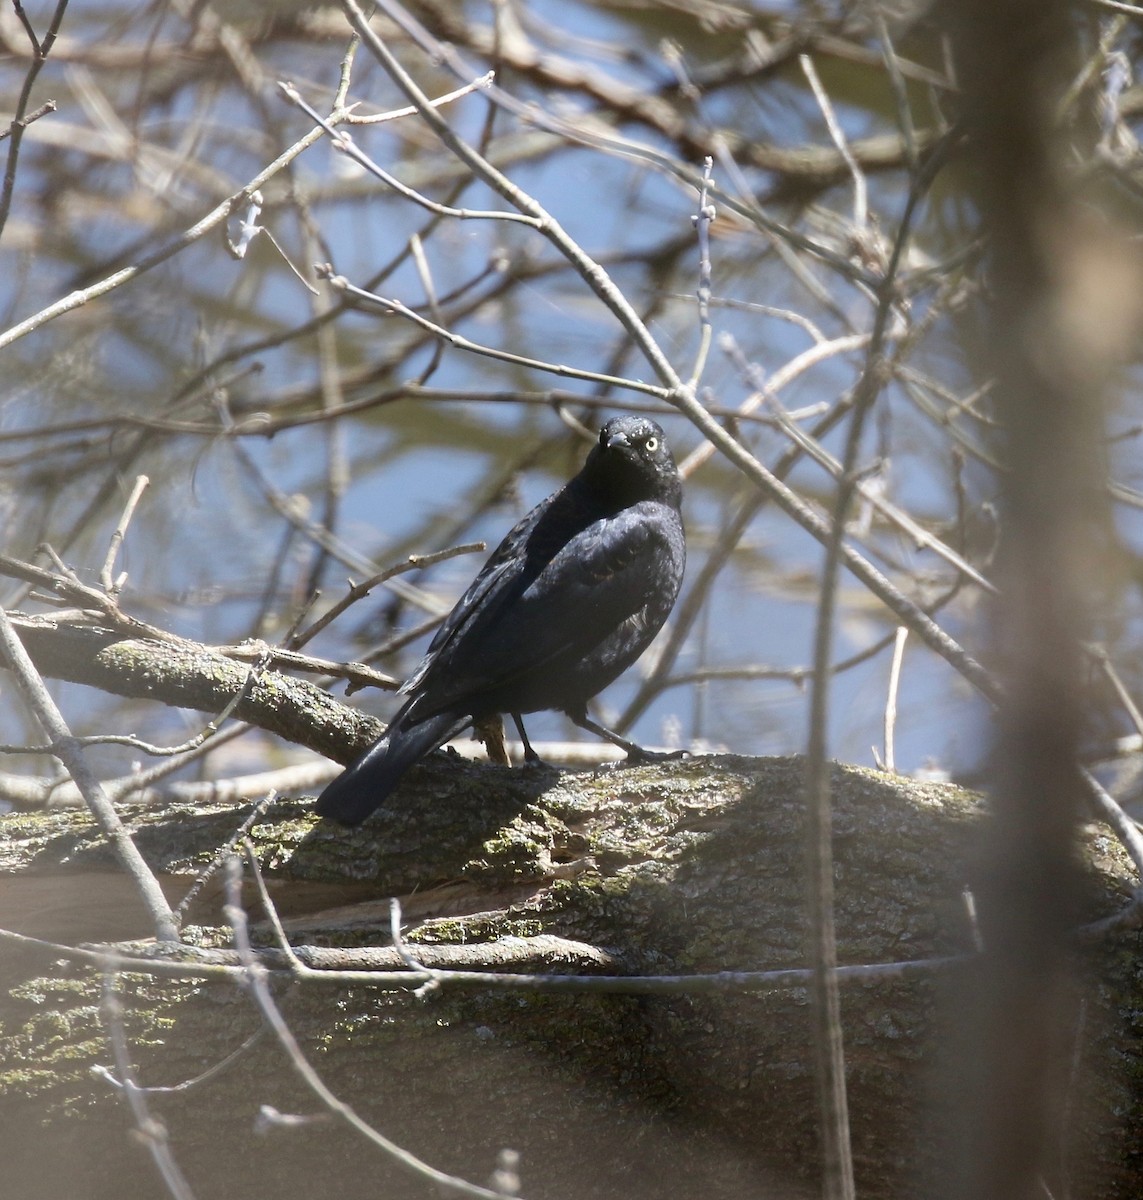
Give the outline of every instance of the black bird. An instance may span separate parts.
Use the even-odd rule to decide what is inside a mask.
[[[380,806],[410,767],[474,721],[501,713],[511,714],[523,741],[527,762],[539,759],[527,738],[520,714],[552,709],[564,712],[573,722],[620,745],[633,757],[654,757],[587,717],[587,702],[631,665],[653,640],[675,604],[685,567],[685,538],[680,512],[681,480],[660,426],[645,417],[623,416],[607,421],[579,474],[537,506],[509,532],[436,633],[422,662],[401,690],[408,698],[380,739],[321,793],[316,811],[345,825],[356,826]]]

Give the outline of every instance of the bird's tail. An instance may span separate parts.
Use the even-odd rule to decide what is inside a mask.
[[[410,724],[399,716],[381,738],[324,789],[317,801],[316,812],[350,828],[359,825],[384,802],[407,770],[423,757],[455,735],[467,722],[449,714],[443,714]]]

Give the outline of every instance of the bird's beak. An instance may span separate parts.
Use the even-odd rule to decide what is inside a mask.
[[[626,434],[620,431],[609,434],[605,443],[605,448],[610,449],[619,446],[626,447],[630,447],[630,442]]]

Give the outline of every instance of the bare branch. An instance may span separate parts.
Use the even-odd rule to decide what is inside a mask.
[[[88,766],[84,753],[76,743],[61,714],[45,688],[6,611],[0,608],[0,648],[24,698],[51,739],[52,753],[63,763],[81,791],[88,806],[132,881],[154,925],[156,936],[162,941],[178,941],[177,922],[154,875],[142,857],[98,780]]]

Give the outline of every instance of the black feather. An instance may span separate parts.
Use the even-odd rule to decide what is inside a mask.
[[[438,630],[425,657],[402,689],[408,698],[381,739],[321,793],[317,812],[348,825],[357,825],[384,801],[408,768],[478,717],[558,709],[583,724],[587,702],[639,658],[661,628],[676,600],[685,568],[685,541],[680,512],[681,481],[660,427],[645,417],[625,416],[608,421],[580,473],[530,512],[507,535]]]

